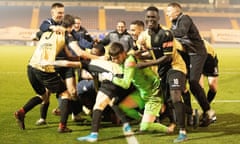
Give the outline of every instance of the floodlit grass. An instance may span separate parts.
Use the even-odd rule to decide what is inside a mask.
[[[35,47],[17,46],[0,46],[1,61],[0,68],[0,94],[1,98],[0,103],[0,143],[5,144],[11,144],[15,143],[20,144],[33,144],[31,143],[40,144],[80,144],[81,142],[76,141],[76,137],[87,135],[90,130],[90,123],[81,124],[73,123],[69,117],[69,127],[73,129],[73,133],[63,134],[57,133],[57,129],[59,118],[51,114],[51,110],[57,106],[57,102],[54,94],[51,98],[51,102],[48,115],[48,126],[35,126],[35,122],[39,117],[39,107],[35,108],[27,114],[25,121],[26,125],[26,130],[23,131],[19,129],[14,118],[13,113],[18,109],[25,104],[28,99],[35,95],[27,79],[26,66],[34,48]],[[239,86],[240,78],[240,48],[216,48],[219,59],[220,76],[219,79],[219,87],[216,100],[212,105],[212,108],[216,110],[217,116],[217,122],[206,128],[200,128],[194,129],[187,127],[189,140],[184,143],[195,144],[211,143],[220,144],[238,144],[240,140],[240,90]],[[115,126],[105,122],[100,130],[99,144],[127,144],[126,140],[122,135],[122,130],[120,126]],[[136,136],[140,144],[165,144],[172,143],[172,141],[177,135],[177,130],[176,133],[171,135],[167,135],[160,133],[156,133],[137,135]],[[200,108],[194,100],[193,104],[195,108]],[[137,124],[132,127],[137,128]],[[224,100],[233,100],[231,101],[222,101]]]

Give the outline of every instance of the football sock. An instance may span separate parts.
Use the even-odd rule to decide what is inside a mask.
[[[141,122],[140,127],[140,131],[155,131],[164,132],[164,133],[168,132],[168,127],[164,125],[159,123],[147,122]]]
[[[36,97],[31,98],[24,106],[23,108],[25,113],[26,113],[36,106],[37,105],[41,103],[42,101],[42,99],[38,96],[34,96]]]
[[[100,125],[101,119],[102,111],[97,109],[98,110],[93,110],[92,121],[92,132],[98,132]]]
[[[188,114],[192,114],[192,110],[191,99],[190,93],[188,90],[187,92],[183,92],[182,95],[185,106],[186,112]]]
[[[123,123],[127,123],[128,121],[125,114],[117,105],[113,105],[112,108],[116,115],[121,121]]]
[[[62,99],[60,107],[61,114],[61,118],[60,122],[64,125],[66,125],[69,113],[69,100],[67,99]]]
[[[174,105],[174,109],[176,117],[176,121],[179,127],[181,128],[185,128],[185,113],[184,104],[181,102],[177,102],[172,105]]]
[[[215,97],[216,96],[216,92],[209,89],[208,93],[207,94],[207,98],[209,103],[211,103]]]
[[[41,104],[40,108],[40,112],[41,118],[46,119],[47,115],[48,108],[49,106],[49,102],[47,103]]]
[[[71,110],[74,115],[76,115],[80,113],[81,111],[82,113],[82,106],[81,102],[77,99],[78,100],[71,100]]]

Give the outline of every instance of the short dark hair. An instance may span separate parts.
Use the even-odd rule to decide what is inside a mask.
[[[61,7],[59,8],[64,7],[64,4],[60,3],[59,3],[53,3],[51,7],[52,8]]]
[[[69,27],[71,27],[75,22],[74,17],[72,15],[66,14],[63,19],[62,26],[66,28]]]
[[[132,22],[131,23],[131,24],[139,26],[144,28],[144,22],[140,20],[136,20]]]
[[[147,11],[156,11],[159,15],[159,11],[157,7],[153,6],[149,6],[146,10]]]
[[[104,55],[105,53],[105,49],[104,45],[99,43],[100,44],[96,44],[92,47],[95,48],[99,51],[100,56]]]
[[[113,42],[110,47],[109,50],[109,55],[114,57],[115,56],[119,55],[120,53],[124,52],[124,48],[122,44],[119,42]]]

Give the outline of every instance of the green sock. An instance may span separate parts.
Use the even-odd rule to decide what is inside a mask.
[[[168,127],[164,125],[159,123],[147,122],[141,122],[140,127],[140,131],[155,131],[162,132],[166,133],[168,131]]]
[[[125,106],[120,104],[119,106],[120,108],[127,116],[136,120],[140,120],[141,118],[141,117],[138,111],[132,108],[129,108]]]

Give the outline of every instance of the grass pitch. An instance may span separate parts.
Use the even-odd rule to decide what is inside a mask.
[[[69,119],[69,127],[73,129],[73,133],[63,134],[57,133],[59,117],[53,116],[50,111],[57,106],[57,102],[55,96],[51,96],[51,102],[47,120],[49,125],[43,126],[35,126],[35,122],[39,117],[39,106],[36,107],[28,113],[25,119],[26,129],[23,131],[18,129],[13,113],[22,106],[23,106],[30,97],[34,96],[34,92],[31,87],[27,79],[26,68],[29,59],[35,47],[19,46],[0,46],[0,52],[1,56],[0,65],[0,94],[1,98],[0,103],[0,144],[33,144],[31,143],[39,144],[47,144],[51,143],[56,144],[78,144],[83,143],[76,140],[77,137],[89,134],[90,128],[90,123],[81,124],[73,122]],[[218,92],[215,100],[211,107],[216,110],[217,116],[217,122],[206,128],[199,128],[195,129],[187,127],[189,140],[183,143],[194,144],[210,143],[223,144],[237,144],[240,140],[240,90],[239,86],[240,78],[240,47],[238,48],[215,48],[218,54],[220,74]],[[123,136],[121,127],[107,123],[103,123],[100,132],[98,144],[126,144],[127,142]],[[140,144],[165,144],[172,143],[173,139],[177,137],[177,130],[175,134],[167,135],[160,133],[154,133],[139,135],[135,135]],[[198,105],[193,99],[193,106],[199,109]],[[137,125],[133,125],[134,128],[137,128]]]

